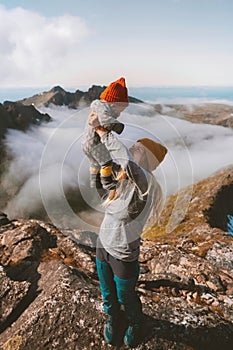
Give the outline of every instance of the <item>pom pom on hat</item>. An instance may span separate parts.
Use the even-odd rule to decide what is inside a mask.
[[[128,91],[126,85],[125,80],[122,76],[121,78],[111,83],[110,84],[101,94],[100,97],[101,100],[105,100],[107,102],[123,102],[128,104],[129,102],[128,95]]]
[[[156,168],[163,160],[167,152],[167,148],[163,146],[163,145],[152,140],[147,138],[143,138],[136,141],[139,142],[144,146],[146,153],[149,169],[152,171],[156,169]]]

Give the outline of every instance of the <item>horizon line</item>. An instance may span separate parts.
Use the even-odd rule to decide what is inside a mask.
[[[233,85],[143,85],[139,86],[135,85],[137,86],[129,86],[126,88],[131,89],[144,89],[163,88],[233,88]],[[101,84],[94,83],[91,85],[86,85],[72,86],[74,85],[68,86],[64,84],[56,84],[49,86],[16,86],[0,87],[0,90],[21,89],[51,89],[57,86],[59,86],[64,89],[74,89],[89,88],[93,86],[106,86]]]

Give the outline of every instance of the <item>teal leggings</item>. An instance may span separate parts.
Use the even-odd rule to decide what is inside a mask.
[[[139,323],[141,319],[142,315],[142,308],[140,299],[136,293],[135,289],[139,274],[139,265],[138,261],[135,261],[135,274],[133,277],[126,279],[119,278],[113,271],[111,266],[111,262],[101,261],[96,257],[96,262],[97,270],[100,282],[100,288],[104,304],[104,311],[109,315],[117,318],[119,313],[121,303],[123,305],[129,324]],[[113,258],[115,260],[114,264],[116,264],[117,260]]]

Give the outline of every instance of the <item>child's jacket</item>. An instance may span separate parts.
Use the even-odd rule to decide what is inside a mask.
[[[124,125],[117,120],[118,115],[115,111],[114,108],[111,107],[109,103],[101,100],[96,100],[92,102],[90,107],[91,111],[89,117],[88,123],[92,128],[100,125],[107,129],[108,131],[112,130],[118,133],[119,134],[123,131],[124,127]]]

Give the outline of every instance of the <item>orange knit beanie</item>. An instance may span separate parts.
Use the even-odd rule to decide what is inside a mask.
[[[145,138],[137,140],[137,142],[140,142],[144,147],[146,151],[147,160],[148,162],[149,168],[151,171],[156,169],[156,168],[163,160],[167,152],[167,148],[163,146],[163,145],[152,140],[147,138]]]
[[[101,94],[100,97],[101,100],[104,100],[108,102],[123,102],[128,104],[129,101],[128,96],[128,91],[125,82],[125,80],[122,76],[121,78],[111,83],[110,84]]]

